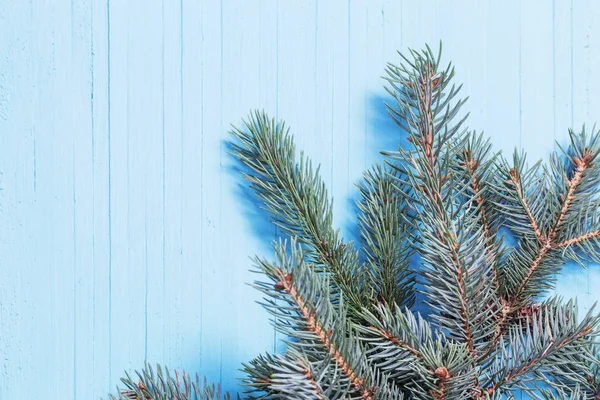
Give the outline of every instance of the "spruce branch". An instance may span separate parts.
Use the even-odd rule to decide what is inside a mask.
[[[375,392],[382,377],[374,374],[369,367],[365,354],[347,323],[343,299],[335,306],[331,301],[326,280],[315,273],[315,267],[306,263],[302,249],[298,247],[294,238],[288,254],[285,243],[276,246],[276,265],[261,259],[256,259],[256,266],[275,283],[257,282],[255,287],[268,296],[262,304],[275,318],[274,323],[276,328],[295,340],[286,342],[288,346],[304,353],[308,359],[323,360],[330,360],[331,368],[337,368],[341,373],[338,380],[340,386],[348,389],[339,395],[357,395],[366,400],[375,399]]]
[[[529,203],[536,205],[535,212],[537,215],[541,214],[545,211],[543,207],[544,203],[539,200],[529,199],[530,196],[541,200],[538,191],[544,191],[545,186],[544,182],[548,175],[544,172],[540,180],[538,172],[539,163],[524,173],[522,173],[526,161],[525,154],[516,152],[513,157],[514,161],[514,166],[508,170],[506,182],[510,192],[517,201],[517,207],[510,208],[506,207],[505,210],[511,213],[508,222],[513,222],[513,225],[508,225],[513,233],[524,235],[533,233],[540,243],[544,243],[544,236],[534,215],[534,207]],[[530,193],[525,193],[524,186],[529,188]]]
[[[551,156],[552,171],[532,169],[525,179],[521,179],[521,172],[524,168],[524,157],[519,158],[515,157],[515,164],[508,172],[512,186],[534,180],[538,182],[531,185],[530,193],[540,200],[534,200],[531,213],[539,215],[539,227],[535,230],[536,242],[522,234],[516,250],[511,257],[507,258],[508,263],[503,269],[508,282],[506,295],[512,309],[516,310],[553,285],[552,274],[556,273],[566,260],[565,254],[578,260],[576,252],[568,251],[568,246],[577,244],[581,246],[593,241],[597,238],[596,211],[586,221],[584,216],[590,216],[591,204],[597,204],[596,189],[600,183],[598,175],[600,171],[596,161],[600,148],[599,132],[593,132],[589,138],[584,129],[579,135],[570,130],[571,145],[564,153],[562,158],[556,153]],[[520,201],[519,191],[508,189],[504,198],[516,197]],[[593,257],[594,252],[586,251],[587,255]],[[510,212],[514,207],[503,208]],[[548,198],[554,201],[543,201]]]
[[[488,380],[485,391],[490,394],[497,390],[509,390],[513,387],[527,391],[533,390],[528,381],[537,380],[552,385],[567,381],[573,384],[584,385],[588,382],[582,372],[586,370],[593,355],[586,346],[590,338],[598,334],[599,317],[593,314],[593,309],[578,323],[577,319],[577,306],[572,301],[562,305],[559,299],[553,298],[546,301],[535,310],[510,328],[507,336],[502,338],[498,362],[488,369]],[[549,379],[544,376],[548,374],[555,378]]]
[[[480,181],[473,177],[476,166],[469,152],[467,131],[461,127],[466,117],[453,124],[453,117],[457,115],[464,100],[451,101],[459,92],[453,85],[449,92],[444,91],[455,73],[450,64],[445,71],[439,71],[439,62],[429,48],[422,53],[412,52],[414,60],[398,67],[388,66],[388,80],[391,86],[388,90],[396,99],[398,109],[388,106],[390,113],[407,133],[414,148],[413,153],[401,149],[396,153],[386,153],[399,163],[398,167],[406,177],[406,184],[413,189],[406,201],[413,206],[419,219],[419,228],[422,244],[419,250],[424,263],[421,273],[430,305],[439,320],[440,326],[449,332],[449,337],[465,343],[474,365],[483,346],[493,336],[495,315],[500,308],[495,294],[493,257],[490,253],[492,242],[486,242],[486,232],[490,229],[481,211],[484,206],[479,185]],[[461,161],[465,166],[459,169]],[[473,182],[478,190],[473,190]],[[480,209],[473,214],[472,209]],[[465,156],[469,157],[467,165]]]
[[[588,369],[585,372],[584,377],[586,381],[586,385],[584,386],[582,391],[586,393],[591,399],[596,400],[600,400],[600,349],[597,343],[593,343],[595,344],[590,345],[590,353],[595,354],[594,360],[590,361]],[[581,389],[578,386],[577,389]]]
[[[484,236],[486,243],[486,254],[491,265],[494,289],[498,294],[502,286],[499,276],[499,267],[503,254],[503,236],[499,235],[500,219],[494,203],[496,198],[493,188],[497,171],[496,162],[498,154],[492,153],[492,147],[489,139],[484,139],[483,134],[477,134],[473,132],[469,132],[464,142],[464,147],[458,155],[458,167],[469,182],[471,187],[470,197],[465,198],[467,202],[474,196],[476,206],[473,211],[474,217],[479,219],[480,223],[483,227]]]
[[[393,309],[380,303],[375,314],[365,309],[365,319],[367,325],[357,326],[361,339],[369,345],[367,354],[372,364],[388,374],[389,378],[399,387],[405,387],[414,398],[445,398],[451,393],[468,392],[475,377],[475,370],[465,360],[470,359],[466,346],[448,341],[442,332],[434,332],[429,324],[419,315],[415,315],[407,310],[403,311],[397,306]]]
[[[299,163],[296,160],[295,142],[283,123],[279,124],[265,114],[257,111],[244,123],[246,130],[234,128],[231,133],[237,138],[237,142],[232,143],[232,154],[252,171],[243,175],[249,180],[257,195],[264,203],[267,211],[272,214],[274,223],[291,236],[297,237],[302,244],[313,262],[332,277],[332,297],[338,297],[341,293],[349,305],[351,315],[371,301],[369,294],[363,285],[363,270],[359,268],[358,255],[351,243],[346,243],[339,237],[339,233],[332,226],[332,204],[328,196],[326,188],[319,175],[319,168],[314,169],[309,159],[301,153]]]
[[[368,310],[363,311],[366,324],[356,326],[360,339],[368,344],[367,354],[371,362],[389,374],[390,378],[405,383],[414,380],[415,375],[427,374],[427,370],[433,372],[437,366],[425,364],[428,359],[427,353],[434,353],[435,341],[431,327],[420,315],[416,317],[410,312],[404,312],[396,305],[393,310],[387,305],[379,304],[375,313]]]
[[[146,363],[144,368],[140,371],[135,371],[135,377],[126,372],[126,376],[120,380],[125,387],[122,389],[117,388],[118,396],[109,396],[114,400],[222,400],[229,400],[232,398],[228,392],[221,396],[220,388],[207,384],[206,380],[202,383],[197,375],[194,379],[184,372],[180,375],[176,370],[172,376],[168,368],[157,365],[156,370]],[[235,397],[240,400],[239,396]]]
[[[361,198],[357,205],[360,212],[358,216],[361,237],[364,243],[363,250],[367,257],[369,284],[377,299],[391,305],[396,304],[401,307],[410,307],[414,302],[414,295],[415,275],[410,266],[410,261],[414,251],[412,232],[413,228],[406,222],[406,218],[410,213],[409,207],[398,193],[396,186],[397,170],[378,165],[364,174],[364,182],[359,187]]]
[[[279,398],[311,400],[328,400],[330,394],[334,391],[331,384],[336,382],[336,377],[327,376],[332,372],[325,370],[329,367],[326,362],[309,362],[304,355],[289,348],[285,355],[260,355],[249,363],[244,365],[243,369],[246,374],[245,383],[248,389],[246,393],[253,399]],[[323,388],[323,382],[329,383],[329,387]]]
[[[491,211],[489,201],[486,197],[487,176],[489,175],[491,167],[493,167],[493,158],[489,160],[489,153],[491,150],[491,145],[489,141],[483,142],[483,135],[469,134],[468,139],[465,143],[465,146],[459,166],[463,169],[470,182],[471,187],[481,218],[481,222],[484,227],[485,238],[489,240],[493,238],[490,215]]]

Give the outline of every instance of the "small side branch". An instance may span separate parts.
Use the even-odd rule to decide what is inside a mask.
[[[401,349],[406,351],[417,358],[423,359],[422,354],[415,348],[407,343],[403,342],[397,337],[390,332],[384,329],[373,327],[369,328],[378,332],[382,336]]]
[[[516,301],[518,301],[519,296],[525,289],[534,273],[542,262],[544,258],[552,248],[556,247],[555,239],[572,202],[575,198],[575,192],[583,176],[584,171],[590,167],[588,160],[585,155],[583,159],[575,158],[576,168],[574,176],[568,183],[568,187],[564,202],[555,224],[547,238],[542,241],[542,245],[538,254],[529,267],[527,272],[521,283],[517,289],[515,297]]]
[[[509,172],[510,176],[510,181],[515,187],[517,195],[527,216],[528,221],[534,232],[539,242],[541,243],[545,241],[545,238],[534,217],[532,211],[524,194],[520,179],[515,169],[511,168]]]
[[[464,167],[471,178],[471,188],[475,197],[475,203],[480,206],[481,211],[480,213],[482,221],[484,228],[484,232],[486,239],[491,238],[491,234],[487,212],[485,203],[481,194],[480,180],[476,171],[480,161],[472,159],[472,153],[467,149],[464,150],[465,156]]]
[[[491,397],[492,394],[501,387],[509,384],[514,380],[523,375],[528,373],[533,367],[545,358],[577,340],[586,336],[593,330],[593,326],[586,326],[571,337],[566,337],[556,343],[552,335],[550,341],[541,352],[532,357],[524,362],[523,364],[514,366],[500,381],[496,382],[484,389],[485,392]]]
[[[367,400],[374,400],[373,394],[371,389],[364,387],[365,380],[357,375],[349,363],[336,347],[331,338],[331,333],[325,330],[318,321],[314,313],[307,305],[292,283],[292,273],[287,274],[278,268],[274,271],[280,280],[275,284],[278,289],[285,290],[296,305],[307,324],[310,331],[314,333],[317,338],[329,353],[342,372],[350,381],[358,393],[360,393],[362,399]]]
[[[562,248],[575,244],[588,240],[595,237],[600,237],[600,230],[596,230],[567,240],[561,242],[557,244],[557,248]]]
[[[473,158],[473,153],[468,149],[464,149],[464,164],[461,165],[471,178],[471,188],[475,197],[475,203],[479,206],[481,221],[484,228],[484,235],[486,242],[490,244],[486,246],[486,254],[489,259],[492,260],[494,256],[491,247],[492,236],[489,222],[488,211],[481,192],[480,178],[477,173],[477,169],[479,165],[479,161]],[[493,280],[497,290],[500,286],[497,268],[492,268]]]

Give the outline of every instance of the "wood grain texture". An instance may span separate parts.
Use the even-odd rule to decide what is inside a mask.
[[[238,173],[239,165],[227,154],[229,124],[239,125],[250,109],[259,108],[287,121],[302,149],[318,163],[334,200],[335,221],[346,237],[356,239],[354,189],[364,169],[379,159],[378,149],[391,149],[402,142],[384,111],[385,94],[381,78],[386,62],[399,61],[395,51],[444,41],[445,57],[457,66],[457,80],[465,83],[471,128],[486,131],[498,149],[508,152],[523,146],[533,160],[544,156],[567,137],[567,129],[600,120],[600,27],[600,5],[592,0],[548,1],[458,1],[174,0],[92,0],[0,1],[0,399],[100,399],[114,388],[124,369],[140,367],[145,359],[205,375],[228,390],[238,387],[239,365],[260,352],[282,348],[263,310],[255,302],[260,297],[247,283],[254,280],[249,255],[270,255],[270,241],[277,237],[277,230],[270,225]],[[586,271],[569,264],[560,277],[556,292],[568,297],[577,296],[584,311],[599,297],[600,267],[591,264]]]

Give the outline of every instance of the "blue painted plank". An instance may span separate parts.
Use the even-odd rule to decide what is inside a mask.
[[[333,112],[336,107],[334,96],[334,88],[336,77],[334,71],[336,60],[340,57],[335,53],[346,46],[346,32],[339,33],[343,28],[342,22],[348,19],[334,2],[317,2],[315,9],[315,31],[314,56],[315,60],[314,83],[315,87],[313,105],[315,112],[315,126],[316,140],[318,144],[317,154],[310,156],[321,162],[321,175],[328,188],[330,195],[333,195],[334,187],[333,164],[334,155],[333,142],[335,136],[333,126]],[[339,201],[344,200],[340,197]]]
[[[18,398],[22,393],[27,371],[19,367],[24,359],[33,363],[32,344],[27,346],[28,340],[25,333],[35,317],[35,310],[32,302],[28,302],[22,287],[24,279],[30,282],[31,272],[18,267],[24,263],[34,264],[35,256],[30,252],[24,251],[33,240],[26,228],[33,219],[28,218],[33,199],[34,175],[34,124],[23,117],[26,112],[30,112],[35,92],[31,80],[30,59],[35,38],[31,34],[19,36],[19,27],[30,33],[33,23],[28,6],[20,9],[4,9],[0,14],[2,25],[6,30],[0,37],[0,199],[0,226],[2,238],[0,242],[0,266],[2,279],[0,281],[0,355],[2,359],[0,366],[0,398]],[[39,281],[35,280],[35,285],[30,285],[37,289]]]
[[[456,7],[449,3],[445,2],[437,9],[437,18],[447,19],[448,23],[440,24],[437,35],[437,40],[443,39],[444,63],[451,61],[456,69],[455,84],[463,84],[461,98],[469,98],[460,114],[470,113],[465,126],[478,132],[487,130],[488,126],[485,124],[488,110],[484,102],[490,93],[488,71],[485,61],[489,59],[489,46],[487,38],[481,38],[481,40],[471,40],[472,36],[489,29],[488,25],[489,21],[484,18],[487,14],[490,2],[479,2],[470,0],[461,2],[462,7]],[[430,43],[436,50],[438,43]],[[464,12],[464,8],[471,12]]]
[[[278,118],[278,92],[279,72],[278,59],[279,27],[278,12],[279,2],[275,0],[262,0],[253,6],[258,9],[258,14],[253,17],[258,19],[258,37],[256,37],[258,48],[254,47],[254,54],[257,54],[260,60],[253,70],[257,85],[250,99],[255,99],[256,105],[246,101],[247,109],[239,108],[241,114],[233,117],[229,122],[239,126],[242,118],[246,118],[249,111],[256,109],[263,110],[273,118]],[[260,209],[260,205],[253,193],[236,169],[233,173],[234,178],[238,183],[236,194],[238,201],[238,211],[243,217],[242,222],[246,230],[246,234],[258,240],[250,242],[257,247],[250,247],[248,257],[257,254],[267,256],[272,254],[272,241],[277,237],[277,229],[270,221],[267,213]],[[276,334],[273,328],[271,335],[272,339],[267,350],[274,351],[277,341]],[[252,276],[248,281],[254,281],[258,276]],[[248,68],[248,62],[244,62],[244,68]],[[250,262],[246,261],[245,265],[249,266]],[[245,46],[252,46],[248,42]],[[254,56],[249,55],[251,60]]]
[[[166,249],[172,258],[180,257],[182,275],[167,273],[167,265],[165,261],[165,284],[169,286],[169,291],[164,300],[165,321],[171,318],[169,298],[174,291],[180,294],[180,313],[177,320],[183,320],[179,325],[181,332],[165,325],[165,347],[171,348],[171,338],[180,338],[177,342],[181,347],[170,351],[164,362],[173,367],[184,368],[192,373],[200,372],[203,355],[202,343],[203,331],[202,275],[203,259],[203,212],[202,201],[206,183],[202,172],[203,162],[203,138],[202,123],[204,115],[204,72],[203,55],[205,43],[203,37],[202,2],[184,0],[180,5],[180,64],[181,70],[178,75],[180,79],[180,139],[169,144],[165,156],[167,163],[166,180],[181,197],[175,196],[166,191],[165,204],[176,221],[172,221],[165,216]],[[174,125],[176,120],[176,108],[171,111],[171,120]],[[179,184],[180,193],[174,188]],[[170,68],[175,69],[177,62]],[[175,23],[173,15],[171,21]]]
[[[92,395],[97,397],[106,395],[116,382],[110,380],[112,366],[110,356],[110,298],[111,246],[110,195],[110,140],[109,135],[110,113],[109,48],[109,23],[107,2],[93,2],[91,20],[92,25],[90,54],[92,62],[91,67],[91,106],[92,110],[91,152],[91,161],[93,170],[91,179],[93,184],[92,195],[92,213],[93,217],[92,236],[92,278],[93,282],[92,303],[93,335],[92,356],[85,361],[92,365],[92,374],[86,377],[93,385]],[[113,376],[119,376],[121,370],[115,370]]]
[[[485,36],[488,50],[488,56],[483,62],[488,77],[486,81],[487,95],[482,100],[487,111],[486,119],[481,127],[491,139],[496,149],[502,151],[506,156],[511,157],[514,149],[520,147],[521,124],[520,97],[520,52],[519,47],[520,39],[519,22],[520,14],[515,11],[518,6],[518,2],[489,2],[485,17],[487,25]],[[461,64],[456,67],[462,68]]]
[[[375,5],[369,6],[356,2],[349,2],[349,26],[348,39],[350,48],[348,58],[349,77],[348,82],[348,127],[347,138],[349,142],[346,155],[348,159],[347,168],[342,174],[337,175],[338,179],[343,179],[346,185],[346,194],[337,200],[345,202],[346,208],[343,217],[343,226],[347,228],[351,226],[354,220],[352,216],[354,208],[348,197],[354,189],[354,185],[360,178],[366,167],[366,135],[367,123],[364,112],[368,98],[367,93],[369,87],[365,78],[367,74],[367,52],[371,44],[367,38],[369,26],[368,16],[369,11],[377,13]]]
[[[140,316],[135,316],[130,307],[130,302],[140,298],[140,289],[143,290],[143,281],[130,285],[132,270],[130,266],[130,223],[131,218],[129,205],[130,199],[130,153],[129,149],[131,145],[130,118],[134,117],[129,112],[131,100],[129,95],[128,84],[130,76],[128,72],[129,44],[129,9],[127,3],[119,2],[109,2],[109,61],[110,87],[109,100],[110,104],[109,125],[109,177],[110,250],[108,271],[109,277],[109,325],[110,345],[108,356],[110,365],[109,380],[111,386],[116,385],[124,369],[131,367],[131,345],[136,346],[138,354],[143,354],[144,336],[130,337],[144,328],[140,326]],[[143,362],[143,356],[138,355],[137,362]],[[139,210],[139,206],[132,211]]]
[[[159,235],[159,244],[154,242],[148,231],[149,217],[161,223],[160,218],[149,215],[153,200],[149,194],[149,189],[158,183],[159,188],[155,195],[161,203],[162,168],[162,6],[160,1],[145,1],[129,2],[126,15],[127,25],[127,59],[122,61],[121,67],[126,73],[127,118],[126,167],[127,201],[124,205],[127,211],[127,228],[125,234],[127,238],[126,264],[115,266],[126,271],[126,275],[118,282],[114,282],[117,302],[113,306],[122,307],[128,312],[127,319],[119,321],[119,336],[127,345],[127,364],[132,365],[140,365],[147,357],[149,335],[160,335],[160,332],[148,332],[148,313],[149,299],[155,295],[148,292],[151,274],[156,285],[156,275],[161,278],[163,273],[153,274],[150,254],[155,254],[154,260],[161,258],[162,226],[157,226],[154,232]],[[144,9],[144,20],[140,19],[137,13],[138,9]],[[162,204],[153,208],[160,213]]]
[[[194,282],[199,285],[195,260],[190,258],[184,264],[183,234],[183,225],[184,183],[183,178],[184,158],[183,117],[182,50],[183,46],[182,27],[182,2],[162,2],[161,54],[161,120],[161,154],[155,154],[151,159],[156,163],[155,180],[161,184],[155,188],[154,197],[161,200],[155,203],[154,211],[147,214],[146,221],[160,221],[160,236],[155,237],[153,247],[161,250],[149,258],[155,258],[155,270],[153,276],[148,275],[148,284],[152,289],[149,294],[149,309],[153,318],[148,330],[162,332],[155,338],[154,349],[148,353],[148,361],[153,363],[160,362],[171,368],[185,368],[198,351],[198,344],[191,342],[196,351],[189,351],[184,340],[187,326],[195,322],[199,331],[198,319],[186,303],[194,304],[194,295],[187,299],[182,289],[187,281]],[[190,209],[186,215],[191,219],[194,211]],[[199,203],[199,196],[188,200]],[[190,340],[195,336],[191,336],[186,340]]]
[[[71,31],[72,43],[71,70],[70,77],[72,98],[71,102],[71,128],[67,131],[72,135],[73,195],[73,232],[74,236],[73,249],[74,254],[73,289],[74,293],[73,306],[74,318],[73,327],[74,343],[73,375],[74,398],[94,398],[94,381],[89,377],[93,376],[94,366],[92,361],[94,353],[94,247],[94,208],[93,119],[91,102],[92,86],[92,55],[90,50],[92,45],[92,1],[83,1],[72,4],[71,13],[72,20]]]
[[[47,253],[40,253],[36,270],[31,269],[31,278],[38,274],[45,264],[50,272],[48,283],[50,291],[48,298],[49,308],[44,310],[51,316],[48,331],[44,336],[46,349],[40,352],[55,361],[54,367],[47,372],[46,390],[49,396],[74,398],[74,331],[75,327],[74,312],[75,241],[74,234],[74,209],[73,188],[74,156],[72,123],[73,119],[71,84],[72,73],[73,41],[71,27],[73,22],[70,2],[53,4],[48,13],[40,14],[38,19],[50,25],[50,36],[37,38],[49,41],[50,56],[49,75],[47,85],[39,100],[41,109],[49,110],[49,123],[40,126],[39,145],[40,151],[36,151],[37,172],[37,188],[40,194],[39,203],[43,210],[48,210],[40,218],[45,221],[43,241],[48,244]],[[26,381],[32,381],[37,371],[43,374],[46,367],[43,363],[34,363],[34,368],[29,372],[33,375]],[[24,294],[28,292],[27,281],[22,281]],[[38,301],[45,298],[42,293],[37,293]],[[33,351],[31,362],[38,355]],[[33,395],[34,390],[30,389],[25,391]],[[28,361],[24,360],[22,365],[29,365]],[[36,229],[33,225],[29,229]]]
[[[220,2],[207,2],[202,4],[202,54],[203,76],[202,98],[203,117],[201,126],[202,144],[201,162],[202,166],[200,178],[203,183],[202,200],[201,273],[201,301],[199,307],[202,307],[202,347],[200,372],[214,382],[221,383],[223,374],[222,363],[223,342],[221,337],[227,327],[226,322],[220,312],[220,306],[226,295],[221,284],[225,279],[227,271],[224,270],[221,255],[221,233],[228,229],[221,226],[221,205],[223,199],[221,183],[221,164],[224,153],[221,149],[221,134],[227,122],[222,120],[222,74],[225,67],[222,63],[223,48],[222,43],[222,8]]]
[[[553,76],[553,86],[554,108],[552,115],[554,127],[554,139],[565,138],[569,129],[573,127],[573,91],[572,70],[573,66],[572,53],[572,19],[573,15],[571,6],[572,2],[562,1],[555,1],[553,5],[553,35],[552,37],[554,58],[552,70]]]
[[[150,1],[141,0],[136,6],[136,10],[143,9],[145,15],[143,21],[133,12],[131,25],[135,27],[136,35],[130,49],[131,77],[129,82],[130,94],[138,111],[130,110],[137,118],[129,123],[131,132],[136,131],[137,146],[130,149],[139,161],[138,167],[131,157],[130,171],[137,171],[130,177],[136,180],[131,192],[137,192],[138,196],[131,196],[130,210],[139,207],[139,215],[135,227],[130,232],[132,242],[136,243],[135,253],[139,253],[140,266],[139,270],[142,275],[134,278],[143,292],[138,309],[142,310],[143,320],[140,327],[144,328],[144,346],[143,353],[131,355],[134,360],[141,356],[152,363],[163,359],[165,354],[164,325],[163,317],[165,264],[163,264],[165,224],[163,213],[165,206],[166,143],[176,142],[179,132],[176,126],[168,125],[168,110],[166,103],[176,108],[177,95],[172,100],[169,90],[174,86],[176,92],[179,88],[179,82],[176,71],[169,71],[165,59],[177,62],[178,46],[169,41],[165,33],[167,28],[174,30],[173,35],[179,36],[178,26],[167,25],[169,6],[175,3],[158,0]],[[178,222],[173,216],[169,221]],[[177,112],[176,121],[181,116]],[[178,8],[174,13],[179,16]],[[136,52],[131,51],[135,46]]]
[[[377,29],[377,35],[370,40],[379,44],[380,52],[379,56],[370,61],[369,73],[371,76],[370,81],[373,87],[368,94],[368,101],[365,108],[367,115],[368,132],[367,136],[368,144],[367,165],[371,165],[374,161],[381,161],[382,157],[377,153],[381,150],[396,150],[398,146],[407,145],[406,137],[388,115],[385,107],[384,102],[391,102],[392,98],[387,93],[384,88],[385,80],[381,77],[385,76],[385,68],[388,62],[397,63],[399,59],[398,51],[403,49],[403,38],[401,26],[402,14],[402,7],[392,0],[382,2],[381,15],[374,14],[380,21],[380,29]]]
[[[552,114],[554,110],[553,101],[553,45],[551,39],[553,32],[553,5],[550,1],[543,4],[529,3],[521,3],[521,39],[520,43],[521,59],[521,84],[520,88],[522,123],[521,145],[528,154],[531,162],[544,158],[554,149],[554,138],[563,142],[568,137],[564,133],[555,138]],[[527,95],[536,92],[535,96]]]

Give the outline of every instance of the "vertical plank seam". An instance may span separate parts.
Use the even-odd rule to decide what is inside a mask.
[[[553,80],[553,132],[554,148],[556,148],[556,132],[557,128],[556,123],[556,65],[556,11],[555,7],[556,5],[556,1],[552,0],[552,35],[553,57],[553,68],[552,72]]]
[[[95,197],[96,193],[95,178],[95,121],[94,92],[95,88],[94,84],[95,80],[94,71],[95,64],[94,43],[94,7],[92,2],[90,9],[90,72],[91,84],[90,101],[91,123],[91,152],[92,174],[92,313],[93,311],[92,322],[92,382],[96,382],[95,369],[95,357],[96,311],[95,295],[96,289],[96,268],[95,245]]]
[[[111,67],[110,14],[110,0],[106,0],[107,8],[107,126],[108,158],[108,242],[109,252],[108,256],[109,260],[108,271],[108,314],[108,324],[109,346],[108,352],[109,364],[109,369],[108,373],[109,379],[109,385],[112,385],[112,296],[112,206],[111,202],[112,196],[112,189],[111,170],[112,166],[111,159]]]
[[[522,149],[522,140],[523,134],[522,130],[523,120],[522,95],[523,86],[522,83],[522,72],[523,68],[522,61],[522,39],[523,31],[522,27],[523,21],[522,10],[522,6],[519,1],[519,94],[518,98],[519,108],[519,148]]]
[[[72,225],[73,233],[73,269],[72,273],[73,295],[73,327],[73,357],[72,361],[73,373],[73,398],[76,400],[77,394],[77,344],[78,340],[77,335],[77,281],[76,277],[77,272],[77,244],[76,209],[76,199],[75,166],[75,130],[73,130],[71,135],[72,143],[72,155],[71,159],[72,165],[72,203],[73,207],[72,214],[73,221]],[[71,40],[73,40],[74,33],[73,20],[74,15],[73,0],[70,1],[70,16]],[[73,64],[73,53],[71,50],[71,67]]]
[[[180,33],[180,96],[180,119],[181,123],[180,128],[180,152],[181,156],[180,163],[180,188],[181,192],[180,203],[180,214],[179,218],[180,236],[180,272],[183,273],[183,214],[184,204],[183,200],[184,174],[184,113],[183,78],[183,58],[184,46],[183,13],[183,0],[180,0]],[[163,261],[166,251],[166,246],[165,233],[166,229],[165,220],[166,210],[165,197],[165,188],[163,185]],[[163,262],[163,281],[166,281],[166,276],[165,267]],[[202,229],[202,223],[200,223],[200,229]],[[164,137],[163,139],[163,148],[164,146]]]
[[[570,124],[573,129],[574,125],[574,67],[574,26],[573,28],[574,16],[573,10],[574,8],[574,4],[573,0],[571,0],[570,7],[570,41],[571,47],[570,45],[571,79],[571,97],[570,101],[571,105],[571,124]]]

